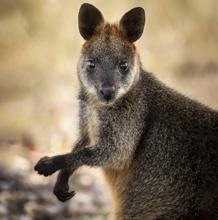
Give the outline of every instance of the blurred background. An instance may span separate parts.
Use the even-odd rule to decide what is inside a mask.
[[[72,187],[77,193],[73,199],[63,205],[52,194],[55,177],[44,178],[35,174],[33,168],[36,161],[43,155],[53,155],[58,153],[69,152],[78,134],[78,104],[76,98],[78,87],[78,82],[76,72],[76,64],[80,54],[80,50],[83,40],[80,36],[77,26],[77,18],[79,7],[85,1],[75,0],[39,0],[35,1],[27,0],[0,0],[0,220],[63,220],[68,219],[85,220],[94,219],[98,220],[108,219],[111,208],[111,200],[100,172],[89,168],[81,168],[73,177],[71,183]],[[112,22],[118,21],[124,13],[133,7],[138,6],[144,7],[146,14],[146,25],[143,37],[136,43],[144,68],[152,72],[168,85],[193,98],[218,110],[218,2],[214,0],[167,0],[163,1],[139,0],[113,0],[107,1],[99,0],[87,1],[102,10],[105,18]]]

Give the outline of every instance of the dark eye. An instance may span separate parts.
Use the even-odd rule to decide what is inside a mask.
[[[128,68],[129,70],[128,63],[125,61],[123,61],[119,63],[119,68],[121,72],[127,72]]]
[[[88,66],[90,69],[94,69],[95,68],[95,64],[94,60],[90,59],[89,61],[88,59]]]

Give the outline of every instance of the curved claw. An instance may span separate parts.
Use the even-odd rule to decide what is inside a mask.
[[[71,191],[73,192],[68,192],[60,194],[59,195],[58,197],[57,195],[58,200],[62,202],[65,202],[70,199],[75,195],[75,191]]]
[[[53,192],[59,201],[64,202],[70,199],[75,195],[75,191],[68,192],[69,187],[67,186],[68,187],[64,187],[60,189],[61,188],[55,188]]]

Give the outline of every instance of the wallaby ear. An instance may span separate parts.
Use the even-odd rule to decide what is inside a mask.
[[[120,21],[119,25],[119,29],[122,35],[127,38],[130,42],[134,42],[140,38],[143,32],[145,23],[145,14],[144,9],[140,7],[138,7],[131,9],[131,10],[124,14]]]
[[[81,5],[79,12],[78,18],[78,22],[79,30],[81,35],[85,40],[89,40],[93,35],[101,26],[104,22],[104,19],[101,13],[97,8],[90,4],[86,3],[85,3]]]

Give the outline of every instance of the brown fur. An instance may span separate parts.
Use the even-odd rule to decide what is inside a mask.
[[[136,48],[134,44],[128,41],[128,39],[120,33],[119,28],[117,24],[113,24],[107,23],[105,25],[104,23],[100,30],[96,31],[96,33],[88,40],[83,44],[82,51],[85,50],[93,44],[96,40],[100,38],[104,39],[109,40],[113,37],[117,37],[118,38],[125,44],[129,47],[132,48],[133,52],[137,53],[136,52]]]
[[[122,219],[122,209],[124,201],[123,196],[125,190],[129,180],[131,178],[132,172],[129,165],[120,170],[107,168],[103,168],[102,170],[106,180],[107,184],[108,184],[112,194],[113,202],[113,219],[120,220],[118,219]]]
[[[172,90],[159,81],[150,73],[143,70],[140,61],[133,44],[142,34],[145,20],[144,10],[138,7],[131,10],[122,17],[118,26],[105,23],[102,15],[98,9],[89,4],[82,4],[79,15],[79,31],[86,41],[78,65],[78,74],[80,81],[79,99],[80,103],[80,137],[73,151],[69,153],[52,157],[44,157],[37,164],[35,168],[39,174],[50,175],[56,171],[61,169],[55,188],[55,194],[60,201],[65,201],[73,197],[74,192],[68,192],[68,180],[71,173],[68,169],[85,165],[93,167],[101,167],[112,192],[114,200],[114,219],[119,220],[218,220],[218,160],[218,113],[211,109]]]

